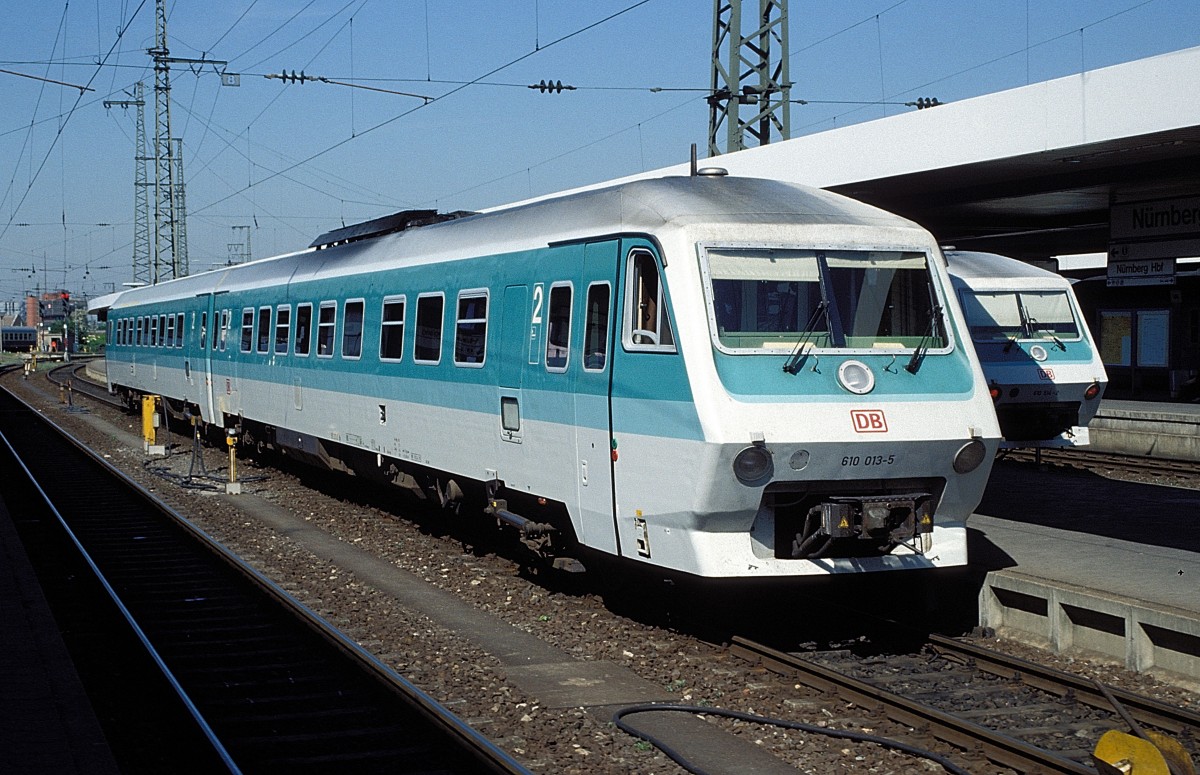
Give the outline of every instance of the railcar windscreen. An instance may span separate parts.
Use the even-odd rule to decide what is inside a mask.
[[[719,346],[726,351],[767,351],[792,350],[802,343],[816,349],[893,350],[946,347],[945,333],[936,313],[937,303],[925,254],[916,252],[739,248],[709,248],[706,253],[711,316]]]
[[[973,340],[980,341],[1079,339],[1080,329],[1066,291],[1000,291],[988,292],[976,291],[963,294],[963,308]]]

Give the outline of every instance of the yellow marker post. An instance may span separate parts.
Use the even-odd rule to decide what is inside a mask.
[[[160,424],[160,417],[156,410],[159,397],[155,395],[143,395],[141,409],[144,450],[146,454],[162,456],[166,454],[165,446],[157,443],[157,429]]]
[[[237,439],[236,430],[232,429],[227,429],[226,441],[229,452],[229,480],[226,485],[225,489],[227,494],[241,494],[241,484],[237,481],[236,460],[236,449]]]

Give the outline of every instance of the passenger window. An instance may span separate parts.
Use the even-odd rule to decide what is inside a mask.
[[[465,291],[460,293],[458,300],[454,355],[455,365],[482,366],[485,358],[486,346],[487,311],[488,296],[486,291]]]
[[[243,308],[241,342],[240,347],[242,352],[251,352],[253,343],[253,333],[254,311],[252,308]]]
[[[290,318],[291,307],[285,305],[277,308],[276,316],[275,339],[274,350],[276,354],[285,355],[289,352]]]
[[[381,360],[392,361],[398,361],[402,359],[405,312],[406,301],[404,296],[385,298],[383,302],[380,336],[380,348],[379,355]]]
[[[416,322],[416,329],[414,343],[414,361],[427,364],[435,364],[440,361],[444,305],[444,296],[439,293],[419,296],[417,301]]]
[[[271,315],[272,311],[270,307],[261,307],[258,311],[258,323],[257,352],[260,354],[266,354],[269,350],[270,341],[272,329],[271,324]]]
[[[176,338],[175,321],[173,314],[172,316],[168,316],[163,320],[165,333],[165,340],[164,345],[172,349],[175,345]]]
[[[141,347],[143,341],[144,318],[138,316],[136,327],[136,345]]]
[[[294,345],[294,351],[297,356],[306,356],[310,353],[312,314],[312,303],[298,305],[297,310]]]
[[[361,357],[364,320],[364,301],[360,299],[352,301],[346,301],[344,310],[342,358],[357,359]]]
[[[202,311],[200,315],[199,344],[199,348],[203,350],[207,345],[207,311]]]
[[[572,289],[570,285],[556,285],[551,287],[547,315],[546,358],[545,362],[547,370],[559,372],[566,371],[568,360]]]
[[[158,346],[158,333],[159,329],[158,326],[159,318],[156,316],[151,316],[150,321],[150,327],[149,346],[154,347]]]
[[[663,352],[675,352],[675,346],[657,266],[652,254],[644,250],[635,250],[630,253],[628,267],[628,280],[626,310],[626,345],[633,349]]]
[[[222,353],[226,350],[227,342],[231,321],[231,311],[227,309],[222,311],[221,318],[219,349]]]
[[[318,313],[317,350],[318,357],[332,357],[335,340],[336,314],[336,302],[321,302]]]
[[[583,369],[590,371],[597,371],[605,369],[607,358],[610,296],[610,287],[608,283],[597,283],[589,286],[587,294],[585,314],[584,355]]]
[[[184,347],[185,323],[185,313],[177,313],[175,320],[175,328],[176,332],[175,341],[175,345],[178,349]]]

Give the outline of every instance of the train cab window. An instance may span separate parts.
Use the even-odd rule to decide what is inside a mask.
[[[599,371],[605,369],[607,358],[609,318],[609,310],[611,291],[608,283],[594,283],[588,287],[585,310],[585,324],[583,358],[583,369],[589,371]]]
[[[202,350],[206,348],[208,343],[207,338],[207,322],[208,320],[207,311],[202,311],[200,314],[200,324],[198,340],[200,349]]]
[[[223,353],[226,349],[229,331],[231,323],[231,310],[222,310],[220,330],[219,349]]]
[[[242,312],[242,326],[240,348],[241,352],[247,353],[252,351],[253,341],[253,334],[254,312],[253,308],[244,308]]]
[[[480,367],[484,363],[486,350],[488,294],[486,290],[461,291],[458,300],[454,353],[455,365]]]
[[[335,343],[335,336],[337,303],[333,301],[320,303],[318,315],[317,342],[317,356],[327,358],[332,357]]]
[[[282,305],[277,308],[276,317],[274,350],[276,354],[282,355],[286,355],[289,350],[290,326],[291,310],[290,306]]]
[[[266,354],[269,350],[272,331],[271,321],[272,311],[270,307],[260,307],[258,313],[257,353],[262,354]]]
[[[311,343],[312,303],[299,304],[296,311],[296,321],[294,339],[294,353],[298,356],[306,356],[310,353]]]
[[[567,370],[570,335],[572,288],[569,284],[551,286],[547,314],[547,327],[545,361],[546,369],[553,372],[562,372]]]
[[[444,303],[444,297],[442,293],[420,295],[417,300],[416,319],[414,342],[414,362],[426,364],[436,364],[440,362],[442,342]]]
[[[660,280],[658,267],[653,255],[647,250],[633,250],[629,255],[627,268],[628,286],[626,294],[626,320],[625,345],[630,349],[664,352],[675,352],[675,344],[666,306],[666,300]]]
[[[382,361],[401,361],[403,353],[403,340],[406,300],[404,296],[388,297],[383,300],[380,335],[380,347],[379,356]]]
[[[364,300],[358,299],[345,302],[344,309],[343,336],[342,345],[342,358],[351,359],[361,358],[364,323]]]

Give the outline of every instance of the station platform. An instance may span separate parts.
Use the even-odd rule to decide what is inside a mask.
[[[1192,461],[1200,461],[1200,403],[1166,403],[1103,399],[1096,415],[1088,425],[1091,444],[1087,449],[1094,451]]]
[[[1125,482],[1070,468],[1040,468],[1032,462],[1000,461],[995,465],[984,500],[968,522],[971,565],[986,573],[979,594],[979,624],[1060,652],[1078,649],[1110,657],[1137,672],[1165,672],[1191,686],[1200,686],[1200,490]]]
[[[5,504],[0,500],[0,620],[4,623],[0,630],[0,773],[119,773],[117,766],[47,604]]]

